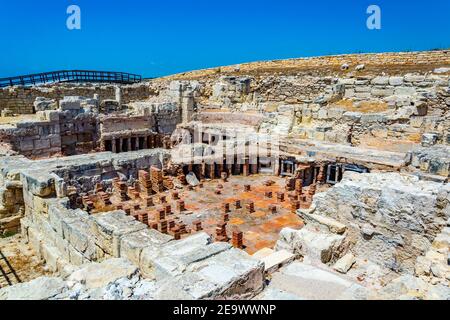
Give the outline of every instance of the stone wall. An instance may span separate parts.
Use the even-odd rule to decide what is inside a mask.
[[[193,299],[251,297],[262,291],[264,268],[262,262],[252,258],[244,252],[234,248],[229,243],[213,243],[211,237],[202,231],[179,241],[174,241],[172,236],[160,233],[121,210],[116,210],[92,214],[80,209],[71,209],[67,185],[74,186],[86,191],[100,181],[107,183],[117,177],[136,178],[138,170],[146,169],[155,164],[167,164],[169,157],[168,151],[160,150],[144,150],[139,152],[119,154],[104,153],[55,159],[34,161],[21,157],[5,157],[0,159],[1,176],[4,181],[20,183],[23,193],[24,216],[21,220],[21,228],[23,237],[30,245],[38,257],[44,260],[49,270],[65,276],[80,268],[98,268],[92,262],[102,262],[108,264],[115,258],[127,259],[127,264],[139,267],[139,273],[149,281],[155,282],[154,297],[159,299],[176,298]],[[226,271],[227,276],[223,279],[211,278],[211,275]],[[70,276],[79,280],[79,274]]]
[[[68,155],[87,153],[97,150],[119,152],[162,147],[170,148],[168,137],[175,129],[181,120],[180,107],[175,103],[150,104],[143,102],[136,105],[131,104],[130,108],[124,108],[104,114],[99,113],[100,100],[74,96],[67,96],[59,102],[60,107],[56,110],[45,110],[36,112],[37,118],[6,125],[0,125],[0,139],[3,144],[11,146],[12,151],[31,157],[43,157],[61,154]]]
[[[120,174],[127,177],[137,176],[137,170],[154,165],[160,165],[167,161],[167,152],[161,149],[154,150],[142,150],[131,155],[121,154],[114,155],[108,152],[91,155],[68,157],[63,160],[55,159],[33,161],[21,156],[6,157],[0,158],[0,233],[17,230],[21,217],[23,226],[28,226],[26,222],[33,223],[35,228],[40,226],[43,239],[55,239],[53,233],[46,234],[49,225],[49,210],[55,214],[62,211],[72,218],[76,216],[85,217],[88,213],[83,213],[78,210],[69,210],[67,196],[67,185],[75,186],[81,192],[93,189],[96,183],[100,181],[109,181]],[[90,227],[85,224],[81,229]],[[55,241],[52,245],[56,245],[59,241]]]
[[[192,119],[207,122],[235,123],[237,116],[243,119],[260,118],[260,131],[293,136],[301,138],[404,152],[428,139],[433,144],[448,144],[450,92],[450,77],[446,74],[429,72],[399,74],[390,76],[381,76],[376,73],[368,75],[326,76],[295,75],[289,76],[281,75],[229,77],[198,79],[194,81],[196,90],[195,101],[197,112]]]
[[[99,100],[116,99],[116,86],[112,85],[102,85],[88,84],[84,85],[70,84],[56,84],[50,85],[31,87],[12,87],[0,89],[0,110],[9,109],[15,114],[30,114],[34,113],[33,104],[38,96],[56,100],[61,100],[65,96],[77,96],[92,97],[98,95]],[[154,93],[152,88],[145,83],[130,85],[120,85],[121,91],[121,102],[126,104],[132,101],[142,100],[147,98]]]

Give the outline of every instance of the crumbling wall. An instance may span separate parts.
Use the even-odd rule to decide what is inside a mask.
[[[370,147],[394,151],[406,152],[412,147],[421,143],[434,144],[438,143],[447,144],[449,139],[448,126],[450,95],[450,79],[447,74],[433,73],[398,74],[390,76],[381,76],[376,73],[362,76],[356,74],[342,77],[299,75],[295,76],[273,75],[254,77],[223,77],[215,80],[209,79],[198,80],[196,99],[197,112],[192,119],[207,122],[224,114],[229,114],[220,122],[233,123],[233,113],[242,118],[263,117],[261,128],[264,132],[271,132],[300,138]]]
[[[127,177],[136,176],[139,169],[146,168],[154,164],[167,161],[167,155],[163,150],[158,151],[146,150],[131,156],[100,153],[93,156],[76,156],[60,161],[56,159],[32,161],[22,157],[10,157],[0,159],[2,169],[1,173],[0,202],[1,214],[0,218],[2,231],[12,228],[12,218],[15,223],[14,227],[18,228],[20,219],[23,234],[37,254],[45,260],[53,270],[63,271],[67,265],[78,265],[91,261],[95,261],[114,256],[119,256],[118,251],[112,248],[117,238],[111,239],[110,234],[118,235],[122,229],[121,235],[144,229],[146,226],[127,216],[123,211],[109,214],[115,218],[108,226],[96,227],[97,224],[107,223],[100,215],[94,217],[79,209],[70,209],[67,194],[67,185],[79,186],[79,193],[93,187],[100,181],[109,181],[120,174]],[[111,231],[104,228],[115,228]],[[96,228],[97,234],[91,228]]]
[[[18,181],[11,181],[4,178],[0,176],[0,236],[9,234],[14,233],[18,231],[20,226],[20,219],[22,218],[24,211],[24,205],[22,188],[22,184]]]
[[[34,161],[21,157],[0,159],[3,178],[19,180],[23,188],[25,215],[21,221],[22,233],[35,252],[46,264],[49,269],[63,275],[69,275],[75,281],[81,277],[89,276],[86,271],[98,267],[91,262],[102,262],[120,273],[120,269],[112,267],[116,258],[129,259],[126,264],[140,267],[138,272],[150,280],[137,279],[137,281],[156,281],[152,295],[160,299],[176,297],[194,299],[251,297],[262,290],[264,269],[263,264],[242,251],[234,248],[229,243],[213,243],[211,237],[202,231],[179,241],[173,241],[173,237],[149,228],[148,223],[143,222],[121,210],[90,214],[82,209],[70,209],[71,199],[66,197],[68,185],[82,188],[93,187],[99,181],[106,182],[114,178],[135,176],[138,170],[147,168],[156,162],[167,163],[168,153],[162,150],[146,150],[131,154],[121,154],[101,153],[90,155],[68,157],[58,161],[54,159]],[[211,276],[220,272],[226,272],[227,276],[221,279]],[[87,281],[80,281],[82,285],[90,286]],[[103,280],[97,277],[95,281],[100,284]],[[184,284],[181,288],[178,283]]]
[[[9,87],[0,89],[0,110],[9,109],[15,114],[31,114],[35,112],[33,105],[37,97],[43,97],[56,100],[60,100],[67,96],[80,96],[91,97],[97,94],[100,101],[108,99],[116,99],[116,89],[117,85],[102,85],[88,84],[84,85],[76,84],[54,84],[48,85],[32,87]],[[121,93],[121,102],[126,104],[132,101],[143,100],[154,94],[154,89],[149,86],[145,83],[130,85],[120,85]]]
[[[417,257],[425,254],[436,237],[446,225],[447,220],[450,216],[450,190],[448,184],[425,181],[420,181],[416,176],[396,173],[373,173],[361,174],[350,172],[345,172],[343,180],[332,188],[324,192],[315,195],[311,209],[306,213],[333,219],[347,227],[346,238],[352,244],[351,249],[354,254],[396,272],[413,274]]]

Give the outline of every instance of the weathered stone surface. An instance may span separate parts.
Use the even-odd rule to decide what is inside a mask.
[[[379,173],[361,174],[346,172],[342,181],[324,193],[318,194],[314,197],[314,214],[326,216],[347,223],[352,226],[347,233],[347,238],[355,243],[354,252],[386,267],[400,271],[412,271],[417,256],[423,253],[430,244],[430,239],[434,238],[445,223],[448,212],[448,200],[439,201],[439,198],[448,199],[448,187],[437,183],[426,181],[419,181],[417,177],[409,175],[394,173]],[[367,227],[367,221],[371,226],[370,233],[364,231]]]
[[[349,252],[341,258],[334,264],[333,269],[341,273],[347,273],[347,272],[352,266],[355,262],[356,261],[354,255],[350,252]]]
[[[318,215],[311,213],[314,209],[301,209],[296,212],[298,213],[305,221],[324,226],[330,231],[334,233],[340,234],[344,233],[347,227],[343,224],[336,220],[326,216]]]
[[[68,279],[69,282],[77,282],[82,284],[89,289],[101,288],[123,277],[130,277],[138,272],[138,268],[129,261],[129,260],[121,258],[112,258],[100,263],[92,263],[87,265],[71,274]]]
[[[107,253],[115,257],[120,257],[120,244],[122,237],[128,234],[145,229],[148,227],[131,217],[126,215],[124,211],[119,210],[102,214],[95,215],[93,221],[90,223],[93,236],[96,240],[96,244],[100,247]]]
[[[158,269],[162,272],[155,270],[157,261],[159,256],[165,253],[169,257],[166,259],[174,259],[186,257],[188,259],[190,254],[196,251],[200,251],[212,243],[212,238],[207,234],[203,232],[199,232],[189,237],[179,241],[175,241],[172,243],[168,243],[161,247],[150,246],[143,249],[141,255],[140,266],[141,271],[145,277],[152,278],[156,276],[157,271],[159,276],[165,277],[166,269]],[[177,263],[183,261],[175,261],[174,264],[173,269],[167,269],[168,272],[173,270],[176,271]]]
[[[272,253],[264,257],[260,258],[260,260],[264,263],[265,271],[265,272],[269,274],[274,272],[284,265],[291,263],[295,258],[295,255],[285,250],[281,250],[279,251],[275,251]],[[255,257],[254,254],[253,257]]]
[[[7,287],[0,289],[0,300],[46,300],[50,299],[67,290],[67,286],[65,282],[59,278],[41,277],[28,282],[19,284],[13,286]]]
[[[448,286],[438,285],[432,285],[419,278],[410,275],[406,275],[397,278],[380,290],[379,295],[384,299],[391,299],[414,300],[420,299],[433,300],[448,300],[450,297],[450,289]]]
[[[373,293],[369,290],[358,284],[350,281],[332,272],[308,264],[297,262],[293,262],[272,275],[272,281],[265,290],[280,290],[303,299],[310,300],[319,300],[328,299],[332,300],[341,299],[353,299],[362,300],[370,298]]]
[[[340,235],[318,232],[304,228],[300,230],[296,230],[289,228],[284,228],[280,233],[279,239],[276,245],[277,250],[280,250],[284,249],[295,254],[303,256],[307,256],[312,259],[326,263],[338,257],[341,251],[340,247],[344,241],[344,236]]]
[[[232,298],[243,298],[250,297],[260,292],[263,286],[263,281],[264,267],[262,262],[252,258],[242,251],[237,249],[231,248],[231,249],[220,253],[208,259],[194,263],[187,268],[186,272],[179,276],[162,281],[159,289],[156,295],[157,299],[209,299]]]
[[[254,299],[259,300],[305,300],[305,299],[297,295],[287,292],[283,290],[268,287],[259,295]]]
[[[139,265],[141,253],[144,248],[149,247],[155,248],[160,246],[174,239],[170,235],[163,234],[153,229],[144,229],[126,235],[121,238],[120,247],[120,256],[128,259],[136,265]]]
[[[186,181],[187,181],[189,185],[193,186],[197,186],[199,183],[199,182],[196,176],[193,172],[189,172],[186,176]]]
[[[36,97],[36,99],[33,105],[36,111],[40,111],[53,110],[57,109],[57,104],[55,100],[42,97]]]

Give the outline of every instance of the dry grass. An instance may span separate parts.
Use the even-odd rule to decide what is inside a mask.
[[[383,112],[388,110],[388,106],[387,103],[383,102],[375,101],[366,101],[360,102],[356,105],[353,100],[349,99],[343,99],[339,101],[338,101],[333,104],[333,106],[337,106],[349,111],[365,113],[376,113]]]
[[[37,115],[33,115],[29,114],[31,115],[21,115],[10,117],[0,117],[0,124],[11,124],[16,123],[22,120],[30,120],[38,118],[35,116]]]
[[[211,78],[216,78],[223,75],[234,76],[240,76],[244,75],[251,76],[282,75],[292,75],[305,74],[317,76],[333,74],[337,76],[344,76],[350,74],[360,76],[384,73],[387,75],[393,75],[401,73],[416,72],[429,72],[436,68],[449,65],[449,59],[445,58],[438,62],[428,62],[414,63],[406,61],[400,62],[395,62],[388,60],[402,53],[386,53],[382,54],[352,54],[340,56],[329,56],[306,58],[299,58],[279,60],[250,62],[237,65],[233,65],[217,67],[206,69],[190,71],[159,78],[165,80],[187,80]],[[341,70],[341,66],[344,60],[352,66],[347,70]],[[365,68],[357,72],[354,67],[360,63],[365,63]]]

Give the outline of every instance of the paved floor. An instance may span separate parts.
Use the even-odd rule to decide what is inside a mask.
[[[244,234],[244,250],[251,254],[265,247],[273,247],[277,241],[279,233],[283,227],[301,228],[303,224],[302,220],[290,210],[290,204],[285,194],[285,201],[277,202],[276,192],[284,190],[284,178],[262,175],[252,175],[247,177],[241,176],[231,176],[226,183],[219,180],[206,181],[203,188],[183,191],[179,196],[185,199],[187,209],[193,211],[192,215],[180,217],[184,222],[189,224],[192,220],[200,219],[206,231],[213,234],[216,226],[221,217],[221,206],[223,202],[230,202],[229,222],[227,229],[228,236],[231,237],[233,227],[238,227]],[[245,204],[251,201],[254,202],[255,213],[248,213],[245,208]],[[235,209],[233,204],[235,200],[241,200],[242,209]],[[268,210],[271,203],[277,206],[277,212],[273,214]],[[223,185],[222,193],[218,195],[214,193],[219,184]],[[273,180],[276,184],[266,187],[263,183],[268,180]],[[248,192],[244,192],[244,184],[249,184],[252,189]],[[265,191],[272,191],[272,198],[265,197]]]
[[[116,204],[121,203],[124,207],[131,207],[135,204],[139,204],[148,214],[149,221],[155,220],[156,209],[162,205],[157,202],[160,194],[166,195],[167,203],[171,205],[172,213],[165,217],[169,220],[174,220],[178,224],[182,223],[186,224],[186,229],[192,229],[193,221],[200,220],[204,231],[214,236],[217,224],[222,221],[221,205],[225,202],[230,202],[229,220],[227,226],[227,235],[231,240],[233,228],[238,227],[243,233],[244,250],[251,254],[265,247],[273,247],[277,241],[279,233],[283,227],[301,228],[303,224],[302,220],[293,212],[285,190],[285,181],[282,177],[262,175],[245,176],[231,176],[226,183],[219,179],[205,181],[202,188],[197,186],[190,190],[186,187],[180,189],[176,189],[179,193],[179,198],[184,200],[186,211],[182,213],[176,213],[176,199],[172,199],[171,190],[167,190],[153,197],[155,206],[147,208],[141,199],[122,202],[112,195],[111,199],[112,205],[108,207],[98,207],[96,202],[96,209],[92,212],[114,210]],[[284,202],[278,202],[275,193],[279,191],[286,193]],[[250,201],[254,202],[254,213],[248,213],[245,206]],[[242,209],[235,209],[234,200],[241,200]],[[271,213],[269,207],[273,203],[277,208],[277,213]],[[275,183],[270,186],[263,185],[266,180],[271,180]],[[265,196],[265,191],[272,191],[272,199]],[[248,192],[244,192],[244,187],[247,183],[252,189]],[[220,184],[222,185],[221,194],[215,194]],[[185,234],[181,237],[189,236]]]

